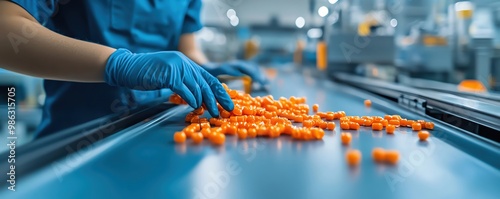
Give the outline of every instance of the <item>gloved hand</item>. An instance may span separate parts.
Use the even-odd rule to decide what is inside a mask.
[[[214,63],[212,62],[202,65],[202,67],[214,76],[225,75],[233,76],[237,77],[241,77],[246,75],[250,77],[253,81],[257,82],[263,86],[269,83],[267,79],[260,68],[256,65],[249,62],[243,61],[229,61],[231,62],[219,63]]]
[[[125,87],[130,89],[143,90],[155,90],[164,88],[168,88],[180,95],[192,108],[199,108],[204,103],[212,117],[218,117],[219,113],[216,103],[216,99],[223,108],[229,111],[233,110],[234,104],[218,79],[211,75],[183,54],[176,51],[164,51],[160,52],[136,54],[124,49],[117,49],[108,59],[105,71],[105,82],[113,86]]]

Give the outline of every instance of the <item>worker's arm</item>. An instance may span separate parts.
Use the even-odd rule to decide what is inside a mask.
[[[126,49],[115,49],[100,45],[69,38],[51,31],[39,24],[37,20],[21,7],[8,1],[0,0],[0,66],[12,71],[48,79],[87,82],[105,82],[109,85],[142,90],[152,90],[168,88],[181,96],[192,108],[198,108],[204,103],[212,116],[218,117],[219,113],[216,102],[220,103],[226,110],[232,110],[234,106],[231,99],[219,81],[180,52],[169,51],[135,54]],[[26,5],[34,6],[33,2],[25,1]],[[34,3],[43,3],[43,1],[37,1]]]
[[[74,39],[55,33],[39,24],[31,15],[18,5],[8,1],[0,0],[0,67],[16,72],[47,79],[75,81],[82,82],[104,82],[104,72],[107,59],[116,49]]]
[[[208,60],[197,44],[194,33],[187,33],[189,34],[185,34],[181,35],[178,48],[180,52],[184,53],[185,55],[200,65],[203,65],[208,63],[209,61]]]

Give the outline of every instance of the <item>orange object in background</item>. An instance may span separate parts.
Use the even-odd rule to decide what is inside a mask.
[[[386,153],[384,149],[380,148],[374,148],[372,151],[372,158],[373,158],[375,162],[380,163],[382,163],[385,159],[386,154],[384,153]]]
[[[325,41],[319,41],[317,45],[317,52],[316,50],[317,56],[316,55],[317,61],[317,69],[321,71],[322,71],[326,70],[328,62],[327,53],[327,45]]]
[[[397,163],[399,159],[399,152],[395,150],[387,150],[385,153],[385,162],[389,163],[390,164],[397,164]]]
[[[347,145],[351,142],[352,138],[351,134],[349,133],[341,133],[341,140],[342,144]]]
[[[244,92],[248,94],[251,93],[252,89],[252,83],[253,85],[252,79],[248,76],[246,76],[242,78],[243,85],[244,89]]]
[[[480,81],[476,80],[464,80],[458,85],[458,89],[459,91],[474,92],[486,92],[487,90],[486,88]]]
[[[364,105],[367,107],[371,107],[372,103],[371,100],[366,99],[364,102]]]

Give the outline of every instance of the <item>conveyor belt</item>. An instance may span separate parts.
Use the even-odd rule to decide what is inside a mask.
[[[241,199],[262,198],[496,198],[500,193],[498,186],[500,179],[500,148],[498,144],[486,142],[472,135],[429,118],[437,124],[428,142],[419,142],[416,134],[409,129],[399,128],[393,136],[363,127],[358,131],[344,131],[353,133],[353,140],[350,147],[341,146],[339,137],[340,131],[338,122],[334,132],[327,132],[322,141],[296,141],[284,136],[277,139],[262,138],[239,140],[235,137],[228,137],[224,146],[214,147],[207,143],[197,146],[191,144],[177,145],[172,142],[172,134],[184,127],[183,118],[191,109],[184,106],[179,106],[103,139],[85,150],[71,154],[18,180],[15,193],[2,187],[0,198],[236,198]],[[418,119],[422,117],[397,107],[396,104],[359,90],[320,79],[307,71],[303,74],[291,71],[279,73],[272,83],[270,92],[275,98],[281,96],[306,96],[309,104],[318,103],[321,111],[333,111],[344,110],[349,115],[372,115],[399,114],[410,119]],[[378,165],[372,162],[371,151],[374,147],[380,147],[400,150],[402,160],[397,166]],[[359,149],[363,156],[360,167],[353,169],[348,167],[344,159],[344,152],[349,148]],[[367,109],[362,103],[368,97],[374,105]]]

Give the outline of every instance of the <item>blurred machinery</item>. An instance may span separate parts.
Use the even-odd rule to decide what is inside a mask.
[[[457,84],[463,80],[470,79],[476,80],[483,84],[487,89],[499,90],[500,72],[500,2],[493,0],[459,1],[453,0],[423,0],[419,1],[409,0],[340,0],[330,6],[332,11],[325,21],[325,31],[327,35],[328,47],[329,70],[345,70],[364,74],[368,76],[385,77],[390,77],[396,80],[402,76],[414,78],[423,78]]]

